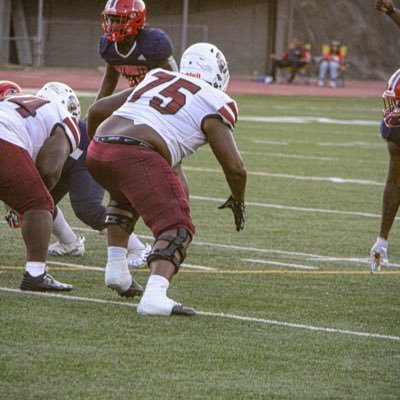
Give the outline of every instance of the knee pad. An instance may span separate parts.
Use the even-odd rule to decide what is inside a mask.
[[[178,272],[181,264],[186,257],[186,250],[184,244],[190,235],[187,230],[183,228],[179,228],[176,236],[166,235],[162,235],[156,238],[155,243],[160,240],[169,242],[166,248],[153,248],[148,257],[147,262],[149,266],[151,262],[158,259],[167,260],[171,262],[175,265],[176,272]],[[174,254],[177,250],[180,256],[178,259]]]
[[[127,204],[123,204],[113,200],[111,200],[106,209],[106,214],[105,225],[119,225],[129,233],[129,236],[133,232],[136,222],[139,216],[136,211],[131,205]]]

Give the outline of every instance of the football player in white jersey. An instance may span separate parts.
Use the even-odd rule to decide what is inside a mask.
[[[51,89],[51,98],[41,98],[36,96],[13,93],[0,99],[0,200],[19,213],[23,214],[21,230],[27,251],[24,277],[20,286],[21,290],[46,291],[70,291],[73,286],[58,282],[47,273],[46,256],[52,230],[54,205],[50,192],[59,179],[63,165],[69,154],[77,148],[80,140],[80,133],[78,122],[63,104],[77,98],[72,89],[62,83],[56,83]]]
[[[142,315],[195,315],[195,311],[168,298],[167,291],[171,280],[178,271],[195,232],[195,228],[190,215],[189,202],[181,182],[172,167],[179,166],[182,158],[193,153],[202,145],[209,144],[224,172],[231,194],[226,202],[219,208],[232,208],[237,231],[243,230],[245,219],[245,203],[246,171],[232,134],[237,118],[237,104],[225,93],[229,80],[229,73],[225,57],[217,47],[208,43],[198,43],[191,46],[184,52],[180,65],[180,73],[157,69],[150,71],[145,78],[132,92],[125,103],[98,127],[101,115],[115,109],[116,105],[127,97],[127,92],[103,99],[91,106],[89,113],[89,136],[95,135],[89,146],[87,161],[90,173],[110,194],[111,201],[107,211],[108,237],[108,257],[104,284],[122,294],[138,286],[130,274],[125,260],[127,240],[139,216],[153,232],[156,241],[147,260],[151,273],[137,311]]]

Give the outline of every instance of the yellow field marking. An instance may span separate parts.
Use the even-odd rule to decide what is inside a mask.
[[[370,270],[346,271],[330,270],[320,271],[298,270],[236,270],[232,269],[228,270],[191,270],[181,269],[179,273],[201,273],[224,274],[288,274],[295,275],[293,274],[324,275],[371,275]],[[78,267],[50,267],[51,270],[70,271],[87,271],[87,269],[82,269]],[[400,271],[391,271],[384,271],[378,272],[372,275],[400,275]],[[13,266],[0,266],[0,270],[21,270],[25,267]],[[148,267],[143,269],[131,269],[130,271],[134,273],[141,272],[149,273]]]

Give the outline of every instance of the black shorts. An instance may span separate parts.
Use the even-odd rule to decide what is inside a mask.
[[[383,120],[382,120],[380,128],[380,133],[382,137],[386,140],[394,142],[394,143],[400,147],[400,127],[393,128],[387,127]]]

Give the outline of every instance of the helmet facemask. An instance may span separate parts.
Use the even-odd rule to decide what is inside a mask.
[[[108,40],[114,42],[121,42],[127,37],[136,35],[140,29],[144,26],[146,14],[146,10],[144,2],[140,0],[110,0],[107,4],[102,14],[102,25],[103,31]]]
[[[389,127],[400,127],[400,68],[392,75],[387,84],[387,88],[384,92],[382,96],[384,105],[383,114],[385,124]]]

